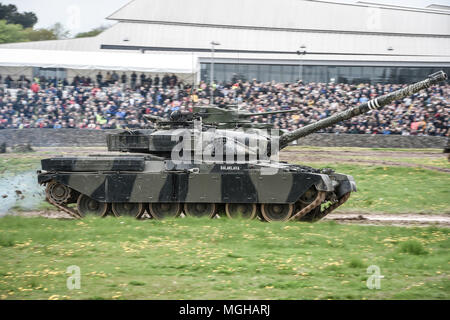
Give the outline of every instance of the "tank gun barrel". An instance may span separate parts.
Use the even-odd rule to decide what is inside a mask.
[[[365,113],[371,110],[375,110],[380,109],[392,102],[392,101],[402,99],[415,93],[447,79],[447,74],[442,71],[439,71],[428,76],[425,80],[409,85],[406,87],[376,98],[341,112],[335,114],[329,117],[295,130],[282,135],[279,139],[279,145],[280,149],[284,148],[291,142],[305,136],[345,120],[347,120]]]
[[[296,109],[290,109],[288,110],[284,110],[270,111],[254,113],[238,113],[238,116],[241,117],[245,118],[253,116],[268,115],[272,114],[289,113],[297,112],[300,110]]]

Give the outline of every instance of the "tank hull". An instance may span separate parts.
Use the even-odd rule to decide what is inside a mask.
[[[333,186],[333,180],[325,174],[294,172],[281,172],[274,174],[265,175],[258,169],[244,169],[245,165],[234,165],[232,171],[221,171],[216,165],[212,167],[211,171],[201,171],[197,173],[177,172],[135,172],[127,171],[105,172],[55,172],[39,173],[38,182],[43,183],[53,180],[67,186],[100,202],[183,202],[246,203],[294,203],[309,189],[314,186],[320,191],[337,192],[339,196],[348,192],[357,191],[352,176],[339,175],[338,186]]]
[[[268,162],[225,164],[187,163],[175,164],[169,160],[146,160],[145,156],[127,157],[93,157],[77,158],[54,158],[41,160],[43,170],[38,175],[38,183],[43,184],[57,184],[65,186],[77,195],[84,195],[100,203],[141,203],[145,205],[156,203],[175,203],[182,204],[213,203],[218,205],[235,204],[256,204],[260,205],[289,204],[295,205],[309,191],[321,192],[328,198],[338,198],[357,189],[353,177],[332,172],[327,174],[315,169],[302,166]],[[76,200],[73,196],[72,203]]]

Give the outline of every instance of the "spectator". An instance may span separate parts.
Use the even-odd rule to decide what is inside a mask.
[[[140,76],[140,82],[141,86],[144,86],[146,79],[146,77],[144,73],[143,72]]]
[[[39,92],[40,88],[39,84],[35,82],[31,85],[31,91],[36,94]]]
[[[101,73],[102,72],[98,72],[98,74],[96,76],[97,84],[99,87],[102,86],[103,82],[102,84],[102,79],[103,77]]]
[[[131,89],[134,90],[136,86],[136,82],[137,76],[135,72],[133,72],[131,76]]]
[[[124,86],[127,82],[127,76],[124,72],[121,77],[121,82]]]
[[[111,76],[111,84],[113,84],[119,81],[119,76],[114,70]]]

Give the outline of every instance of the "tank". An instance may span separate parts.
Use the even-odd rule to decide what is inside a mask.
[[[335,172],[330,169],[320,169],[278,161],[278,152],[294,141],[314,132],[359,115],[382,108],[397,99],[401,99],[446,79],[447,75],[441,71],[429,76],[424,80],[361,104],[290,132],[280,132],[276,130],[256,128],[246,123],[243,129],[236,125],[239,114],[226,114],[227,120],[215,114],[223,111],[213,106],[201,107],[192,113],[174,112],[169,119],[153,118],[155,125],[153,129],[129,130],[107,135],[108,154],[79,157],[56,157],[41,160],[42,170],[38,170],[38,182],[46,187],[46,198],[53,205],[76,218],[92,215],[103,216],[109,215],[141,218],[148,215],[152,218],[159,219],[183,215],[197,217],[214,217],[218,214],[232,218],[259,219],[267,222],[296,220],[305,221],[317,221],[345,203],[357,188],[352,176]]]

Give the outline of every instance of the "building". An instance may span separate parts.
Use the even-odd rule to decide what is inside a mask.
[[[400,83],[420,80],[430,73],[442,69],[450,73],[450,11],[440,7],[415,8],[380,5],[363,2],[352,4],[306,0],[189,0],[133,0],[107,17],[116,23],[96,37],[79,39],[59,40],[9,44],[0,45],[0,49],[6,48],[66,51],[138,53],[192,56],[192,74],[199,80],[210,81],[212,60],[214,67],[213,72],[215,81],[229,81],[234,77],[267,81],[294,81],[302,79],[308,82],[347,82]],[[46,70],[34,69],[35,74]]]

